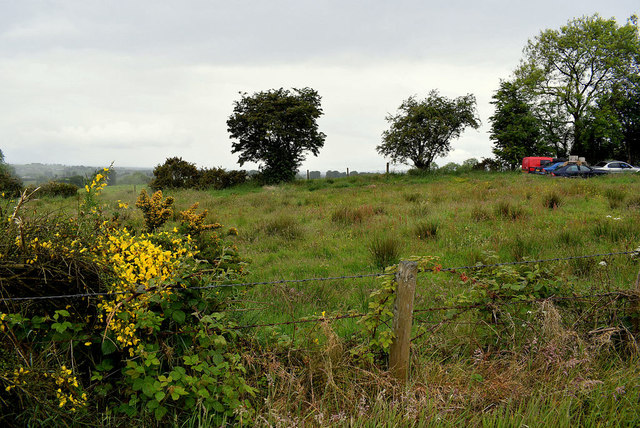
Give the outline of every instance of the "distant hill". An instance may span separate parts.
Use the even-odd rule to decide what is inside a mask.
[[[92,176],[97,171],[109,165],[99,166],[74,166],[55,164],[29,163],[31,164],[9,164],[26,185],[31,184],[40,184],[51,181],[55,181],[70,182],[78,185],[82,184],[84,179]],[[153,168],[123,167],[114,167],[111,176],[112,180],[112,184],[144,184],[150,180],[153,176]]]

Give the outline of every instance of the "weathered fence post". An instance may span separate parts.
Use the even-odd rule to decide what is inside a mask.
[[[310,172],[311,171],[307,170],[307,180],[310,180]]]
[[[635,289],[634,287],[635,294],[632,301],[631,306],[631,315],[633,330],[633,334],[638,335],[640,332],[640,272],[639,270],[635,283]]]
[[[388,176],[389,172],[389,162],[387,162],[386,165],[386,173]]]
[[[346,175],[348,178],[349,174],[349,168],[347,168],[346,171]]]
[[[396,275],[397,286],[395,303],[394,304],[394,312],[393,329],[395,337],[390,348],[390,354],[389,365],[391,373],[394,377],[402,382],[406,381],[408,373],[413,308],[417,276],[417,263],[412,261],[401,261],[398,267],[398,271]]]

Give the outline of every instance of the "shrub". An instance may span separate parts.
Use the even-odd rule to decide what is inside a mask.
[[[396,239],[392,237],[375,237],[369,244],[369,251],[372,257],[373,262],[375,266],[382,269],[393,264],[398,263],[399,259],[400,246],[400,242]]]
[[[78,187],[74,184],[51,181],[40,186],[38,193],[40,196],[44,196],[57,197],[59,196],[64,198],[76,196],[78,192]]]
[[[228,172],[221,168],[202,168],[200,171],[197,187],[201,189],[207,189],[211,188],[219,190],[235,186],[246,182],[248,177],[247,172],[240,170],[233,170]]]
[[[167,158],[164,164],[156,166],[153,171],[154,177],[149,183],[149,187],[153,190],[158,190],[176,188],[191,188],[196,186],[199,179],[200,173],[196,166],[192,163],[185,161],[178,157]]]
[[[200,203],[196,202],[188,209],[179,213],[181,221],[181,224],[179,229],[182,234],[195,236],[198,235],[204,231],[218,229],[222,227],[219,223],[209,224],[204,224],[204,219],[209,211],[205,210],[199,214],[195,213]]]
[[[150,199],[145,189],[142,190],[136,202],[136,206],[143,212],[146,226],[148,231],[152,232],[163,225],[173,214],[173,210],[172,206],[174,201],[173,197],[167,197],[164,201],[161,189],[156,191]]]
[[[50,425],[85,426],[107,418],[109,425],[156,426],[180,424],[199,411],[210,415],[212,425],[233,424],[238,409],[249,409],[250,404],[245,398],[255,390],[246,384],[236,333],[223,313],[225,291],[202,290],[203,286],[222,280],[234,280],[243,267],[206,264],[190,237],[174,233],[146,234],[117,228],[105,219],[97,204],[92,211],[81,212],[78,218],[39,216],[34,211],[17,223],[0,217],[0,247],[4,249],[0,268],[0,290],[3,296],[19,297],[104,292],[102,296],[90,299],[67,298],[34,300],[28,304],[0,303],[0,416],[0,422],[12,426]],[[224,244],[216,240],[217,260],[230,261]],[[93,192],[102,182],[101,177],[89,190]]]
[[[11,173],[8,169],[0,168],[0,192],[5,194],[5,196],[10,197],[16,197],[20,196],[23,188],[23,184],[20,178]]]

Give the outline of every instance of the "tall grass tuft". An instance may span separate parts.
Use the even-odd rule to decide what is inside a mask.
[[[414,203],[419,201],[422,199],[422,195],[421,195],[418,193],[407,193],[403,195],[404,199],[408,202]]]
[[[429,220],[431,221],[426,221],[419,223],[415,226],[414,231],[415,235],[420,239],[436,239],[439,227],[439,223],[434,220]]]
[[[555,190],[549,193],[548,193],[544,196],[543,197],[543,205],[545,208],[554,209],[558,208],[562,203],[562,198]]]
[[[513,204],[507,200],[503,200],[494,205],[494,212],[497,217],[509,220],[515,220],[520,219],[525,217],[525,213],[523,208],[521,206]]]
[[[375,266],[382,269],[393,264],[398,263],[399,259],[400,248],[401,246],[399,240],[393,237],[387,236],[376,236],[369,244],[369,251],[372,257],[372,260]]]
[[[490,212],[485,208],[481,206],[474,206],[471,211],[471,217],[474,221],[478,222],[487,220],[491,219],[492,216]]]
[[[341,207],[332,214],[332,221],[346,225],[351,225],[361,223],[368,218],[378,214],[384,214],[385,212],[384,207],[373,207],[369,205],[365,205],[357,207]]]
[[[425,201],[421,201],[411,207],[411,212],[413,216],[418,217],[423,217],[429,214],[432,210],[431,211],[431,206]]]
[[[267,235],[280,237],[287,240],[294,240],[300,238],[303,234],[300,226],[293,217],[282,216],[271,220],[265,223],[262,229]]]
[[[620,207],[623,203],[626,197],[626,192],[622,189],[618,187],[612,188],[607,188],[604,193],[609,203],[609,207],[612,209],[616,209]]]

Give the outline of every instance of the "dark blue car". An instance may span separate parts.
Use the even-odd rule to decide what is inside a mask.
[[[607,173],[603,171],[599,171],[585,165],[571,164],[570,164],[556,168],[554,171],[550,172],[552,176],[565,177],[576,177],[587,178],[596,176],[607,175]]]
[[[564,165],[566,162],[562,161],[564,162],[557,162],[547,166],[542,169],[547,173],[551,173],[552,172],[558,168]]]

